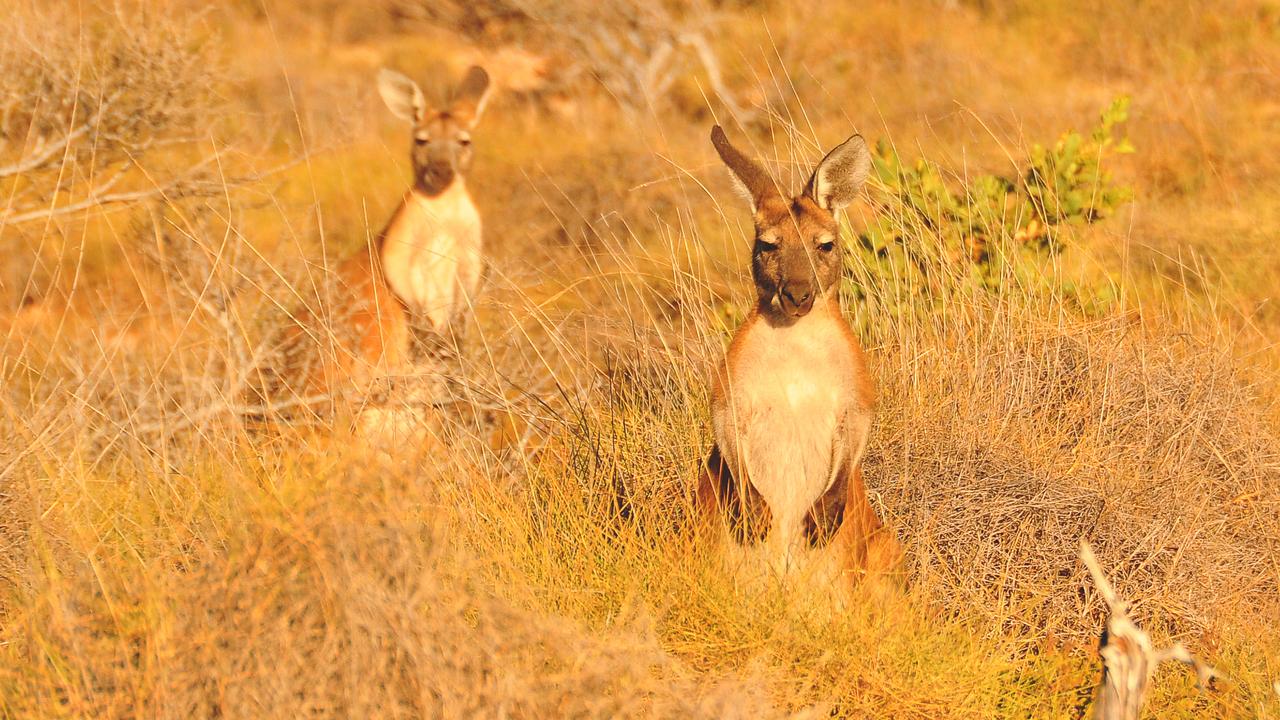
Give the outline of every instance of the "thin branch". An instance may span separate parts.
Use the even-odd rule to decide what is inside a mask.
[[[68,149],[70,145],[99,124],[111,100],[105,98],[99,105],[92,118],[56,142],[43,149],[38,149],[31,155],[7,166],[0,166],[0,178],[8,177],[28,172],[40,168]]]
[[[106,205],[135,202],[156,197],[177,198],[215,195],[225,192],[226,188],[254,182],[282,171],[297,164],[298,161],[292,161],[263,172],[226,179],[218,182],[187,180],[177,180],[165,185],[143,190],[102,194],[106,190],[117,184],[128,164],[106,181],[92,190],[89,198],[60,207],[50,207],[10,214],[0,213],[0,227],[55,218],[82,212]]]
[[[266,415],[289,409],[312,406],[331,401],[333,397],[327,393],[256,405],[245,405],[228,402],[224,400],[215,402],[205,407],[177,418],[165,418],[137,426],[134,431],[139,435],[161,432],[169,435],[220,415],[228,415],[251,416]]]
[[[166,187],[101,195],[92,195],[84,200],[62,206],[47,208],[9,215],[0,215],[0,227],[7,224],[13,225],[40,220],[44,220],[77,213],[101,206],[138,201],[162,195],[188,195],[193,193],[179,191],[180,182]]]
[[[1111,612],[1124,612],[1126,608],[1123,602],[1119,600],[1113,588],[1105,574],[1101,569],[1100,565],[1090,545],[1087,540],[1081,539],[1080,558],[1088,570],[1094,582]]]
[[[71,143],[88,132],[92,127],[92,123],[85,123],[71,133],[65,136],[59,141],[51,144],[45,148],[38,150],[32,155],[6,166],[0,166],[0,178],[22,174],[39,168],[60,154],[65,152]]]
[[[1197,675],[1197,686],[1202,689],[1208,687],[1218,672],[1193,656],[1180,643],[1161,650],[1154,649],[1150,636],[1133,622],[1128,615],[1126,605],[1118,596],[1102,570],[1088,542],[1081,539],[1080,556],[1109,608],[1110,612],[1099,653],[1103,661],[1103,674],[1094,707],[1094,717],[1098,720],[1139,720],[1150,680],[1158,665],[1167,660],[1177,660],[1193,667]]]

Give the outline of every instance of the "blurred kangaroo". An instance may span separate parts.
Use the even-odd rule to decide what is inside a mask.
[[[329,393],[345,384],[363,388],[368,380],[407,369],[426,336],[441,337],[458,329],[481,288],[484,265],[480,216],[463,181],[474,157],[471,134],[483,111],[489,92],[490,79],[484,68],[471,66],[445,110],[429,110],[423,92],[412,79],[386,68],[378,76],[379,95],[394,114],[412,125],[410,154],[413,172],[412,183],[384,229],[370,242],[341,263],[337,269],[328,320],[331,336],[304,312],[291,327],[284,341],[287,367],[302,368],[302,388],[306,394]]]
[[[751,202],[755,227],[751,269],[757,292],[757,306],[734,335],[725,358],[713,376],[711,401],[714,444],[700,475],[697,497],[703,516],[724,519],[737,542],[749,544],[764,540],[769,557],[787,567],[800,548],[833,546],[842,570],[881,572],[896,566],[901,552],[892,532],[883,526],[868,500],[860,469],[873,418],[874,392],[859,343],[840,311],[837,294],[842,265],[835,213],[851,202],[870,173],[871,159],[864,139],[856,134],[831,151],[817,166],[801,195],[785,198],[763,167],[732,145],[718,125],[711,131],[712,144]]]

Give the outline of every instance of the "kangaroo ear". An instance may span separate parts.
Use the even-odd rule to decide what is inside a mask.
[[[711,130],[711,141],[722,160],[730,170],[739,187],[752,203],[753,212],[757,210],[766,199],[778,195],[778,190],[771,177],[759,164],[732,145],[720,126],[716,125]]]
[[[851,203],[870,174],[872,163],[866,141],[859,135],[854,135],[830,151],[817,166],[805,189],[805,193],[821,207],[834,213]]]
[[[378,88],[381,96],[388,108],[398,117],[416,125],[424,118],[426,109],[425,98],[420,88],[413,80],[398,72],[384,68],[378,74]]]
[[[478,121],[483,111],[489,97],[491,88],[490,78],[487,72],[480,66],[471,66],[463,80],[455,92],[451,104],[451,114],[473,127]]]

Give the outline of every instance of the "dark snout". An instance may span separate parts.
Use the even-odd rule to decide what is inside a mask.
[[[431,194],[435,194],[444,190],[451,184],[456,173],[452,165],[446,164],[434,164],[423,167],[419,180],[424,190]]]
[[[416,169],[418,176],[417,180],[422,190],[431,195],[441,192],[451,184],[458,173],[458,155],[457,148],[450,143],[435,143],[426,152],[419,156]]]
[[[816,288],[810,283],[788,283],[779,290],[779,300],[782,310],[790,317],[798,318],[807,314],[813,308],[816,292]]]

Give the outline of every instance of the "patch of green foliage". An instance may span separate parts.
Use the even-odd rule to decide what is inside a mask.
[[[1096,222],[1132,199],[1132,188],[1115,183],[1105,164],[1115,155],[1134,152],[1131,143],[1117,131],[1128,115],[1129,98],[1120,97],[1101,113],[1099,125],[1087,136],[1071,130],[1050,147],[1037,144],[1031,148],[1024,168],[1016,176],[983,175],[961,183],[950,181],[946,172],[926,159],[907,164],[892,145],[880,140],[874,151],[874,176],[881,188],[877,217],[861,234],[845,236],[846,296],[855,303],[874,299],[881,311],[900,312],[926,311],[949,296],[965,291],[1048,293],[1073,300],[1085,312],[1102,312],[1114,299],[1112,287],[1080,287],[1057,276],[1051,260],[1069,244],[1071,226]]]

